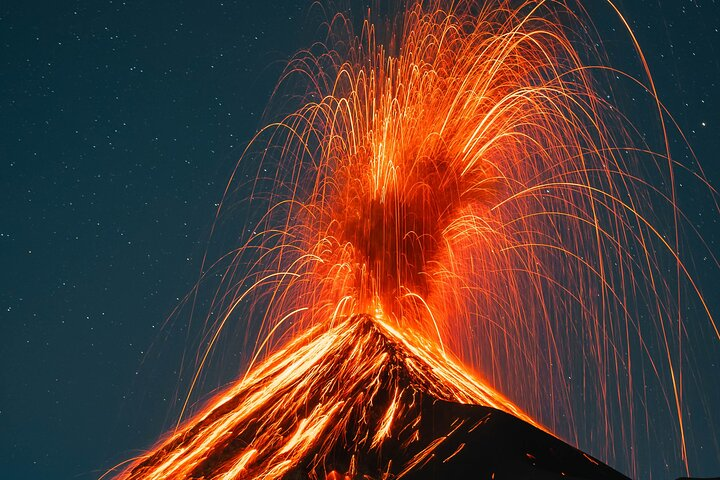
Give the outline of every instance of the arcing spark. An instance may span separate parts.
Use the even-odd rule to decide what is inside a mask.
[[[263,166],[278,158],[268,212],[257,232],[235,256],[222,281],[228,294],[217,298],[216,310],[223,311],[200,367],[226,324],[236,319],[240,303],[253,294],[258,307],[248,315],[263,318],[257,354],[270,356],[124,473],[124,478],[209,478],[282,477],[305,452],[321,451],[339,437],[345,420],[361,411],[362,390],[378,383],[386,359],[372,353],[374,346],[352,321],[370,315],[377,326],[434,369],[427,382],[444,399],[495,406],[549,429],[612,463],[633,466],[637,459],[625,446],[651,441],[641,403],[663,401],[684,458],[685,451],[682,367],[683,322],[677,293],[682,282],[696,288],[679,256],[678,219],[670,151],[654,154],[622,112],[604,96],[602,81],[612,68],[587,64],[601,57],[576,48],[592,42],[583,32],[582,5],[539,1],[458,2],[412,1],[386,32],[368,17],[359,36],[352,36],[348,18],[338,15],[329,24],[328,46],[301,53],[288,67],[283,81],[309,85],[298,110],[262,131],[251,146],[268,141],[258,160]],[[234,440],[244,442],[218,470],[208,471],[203,459]],[[325,356],[350,355],[337,379],[322,369]],[[653,207],[660,198],[675,218],[669,231],[660,229]],[[406,400],[400,392],[387,408],[387,425]],[[369,427],[363,440],[379,446],[384,436]],[[660,385],[656,396],[638,390],[638,374],[644,384]],[[657,98],[649,76],[645,92],[655,102]],[[665,187],[650,181],[653,175],[669,179]],[[663,136],[665,113],[657,101]],[[317,407],[303,416],[298,413],[310,404]],[[667,256],[676,265],[667,276]],[[708,311],[709,323],[718,337],[717,327]],[[250,272],[238,279],[238,268]]]

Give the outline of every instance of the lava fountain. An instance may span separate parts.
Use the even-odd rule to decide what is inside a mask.
[[[250,198],[266,212],[254,223],[251,235],[219,265],[220,279],[207,341],[200,353],[193,389],[219,338],[231,323],[259,324],[260,335],[246,373],[119,474],[121,479],[214,478],[402,478],[424,467],[456,430],[472,424],[464,417],[433,439],[422,427],[421,395],[445,402],[486,407],[521,420],[552,440],[554,434],[633,474],[639,460],[628,446],[652,443],[647,404],[659,402],[668,421],[662,425],[677,441],[676,453],[687,462],[683,371],[685,328],[681,300],[689,290],[706,310],[706,330],[719,339],[718,329],[681,255],[682,213],[677,206],[674,174],[677,167],[667,142],[666,114],[630,28],[627,36],[643,67],[644,78],[633,78],[604,65],[581,3],[540,1],[417,1],[404,2],[396,15],[377,16],[370,10],[359,30],[345,14],[328,20],[326,41],[298,54],[289,64],[276,91],[300,87],[295,111],[263,129],[247,148],[238,168],[250,163],[272,173],[253,177]],[[620,107],[605,94],[611,80],[621,76],[644,92],[655,112],[663,147],[650,146]],[[235,170],[220,210],[231,205],[240,170]],[[628,25],[608,1],[621,25]],[[660,387],[648,394],[648,383]]]

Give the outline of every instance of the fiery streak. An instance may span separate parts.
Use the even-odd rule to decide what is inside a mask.
[[[262,319],[260,342],[246,375],[119,475],[129,479],[206,478],[280,478],[309,455],[316,476],[322,478],[323,457],[339,440],[377,450],[397,433],[396,418],[414,413],[410,384],[443,400],[492,406],[549,429],[581,445],[589,438],[619,439],[634,445],[637,428],[649,419],[635,417],[637,363],[649,361],[659,382],[670,380],[673,389],[662,391],[685,453],[681,343],[684,329],[676,300],[682,279],[700,292],[681,259],[670,148],[658,155],[638,138],[632,126],[597,86],[612,69],[587,63],[593,51],[578,53],[577,44],[592,40],[566,25],[583,26],[582,5],[539,1],[456,2],[410,1],[394,30],[385,31],[368,16],[358,37],[351,34],[348,19],[338,15],[328,24],[328,44],[300,54],[289,66],[282,82],[310,84],[297,111],[263,130],[250,146],[268,142],[257,158],[262,168],[278,157],[267,213],[245,245],[232,254],[213,308],[221,314],[199,363],[196,381],[220,334],[252,292],[255,303],[249,314]],[[654,225],[653,203],[665,198],[676,218],[669,232]],[[579,438],[576,413],[589,410],[600,420],[588,436]],[[590,445],[605,458],[634,464],[607,441]],[[677,282],[665,275],[660,249],[677,262]],[[648,75],[646,91],[658,109],[664,135],[665,115]],[[429,456],[441,437],[402,468],[408,471]],[[664,187],[646,179],[649,169],[670,180]],[[369,415],[373,401],[384,404],[381,418]],[[389,341],[404,353],[392,359],[383,341]],[[397,364],[411,372],[411,380],[394,377]],[[637,318],[645,310],[656,317],[649,327]],[[393,397],[380,400],[378,391],[389,383]],[[262,193],[262,177],[256,177],[253,198]],[[498,392],[506,392],[530,414]],[[350,424],[363,427],[348,433]]]

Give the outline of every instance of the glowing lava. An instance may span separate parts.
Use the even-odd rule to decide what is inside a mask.
[[[378,451],[387,439],[397,439],[401,432],[405,440],[402,450],[408,450],[421,440],[418,429],[420,420],[419,397],[421,393],[446,401],[490,406],[510,412],[529,422],[533,421],[501,395],[472,377],[455,361],[438,351],[436,345],[410,332],[401,333],[366,315],[338,321],[332,328],[318,327],[305,332],[254,369],[241,381],[211,402],[201,414],[189,421],[128,471],[125,478],[140,479],[194,478],[281,478],[308,456],[312,458],[308,469],[324,479],[323,469],[328,467],[327,454],[340,443],[346,445],[350,455],[355,452]],[[405,466],[396,465],[403,470],[433,452],[431,448],[421,452]],[[376,474],[392,469],[391,459],[386,459],[385,465],[378,465]]]

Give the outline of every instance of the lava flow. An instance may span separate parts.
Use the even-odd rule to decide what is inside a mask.
[[[372,479],[411,478],[419,471],[437,472],[450,459],[465,465],[480,456],[471,473],[501,479],[520,478],[529,472],[543,472],[545,479],[573,475],[584,479],[623,480],[623,476],[542,431],[516,419],[534,422],[499,394],[466,373],[455,361],[439,352],[435,344],[413,334],[401,333],[371,316],[358,316],[338,321],[330,330],[315,328],[298,337],[254,369],[244,379],[211,402],[203,413],[167,438],[158,449],[139,459],[127,473],[129,479],[205,478],[229,479],[244,478],[355,478]],[[437,478],[456,478],[448,468]],[[532,469],[540,461],[542,468]]]
[[[327,23],[327,40],[291,60],[278,88],[303,86],[297,111],[261,131],[241,159],[272,173],[255,176],[251,198],[267,207],[243,247],[231,253],[211,309],[217,317],[199,357],[193,388],[227,325],[256,318],[261,332],[246,374],[118,475],[122,479],[349,478],[405,478],[433,463],[468,457],[465,440],[489,418],[508,415],[525,422],[529,437],[541,439],[521,452],[513,465],[566,460],[568,467],[545,470],[584,478],[623,477],[563,443],[545,451],[560,436],[613,464],[635,468],[634,446],[654,437],[640,406],[660,402],[666,415],[663,425],[677,440],[677,455],[686,458],[682,339],[684,328],[679,300],[682,284],[698,290],[680,258],[678,230],[683,217],[675,205],[674,162],[669,153],[648,146],[603,88],[620,73],[602,64],[580,2],[408,0],[399,14],[374,17],[370,10],[357,36],[348,17],[339,14]],[[645,65],[646,80],[628,80],[646,95],[664,141],[667,137],[664,113]],[[445,430],[427,427],[431,417],[449,417],[426,406],[435,402],[488,409],[455,415]],[[233,204],[235,173],[220,209]],[[503,442],[505,426],[491,436]],[[645,388],[640,394],[634,378],[640,377]],[[720,339],[710,312],[708,325]],[[664,202],[665,212],[655,213],[657,202]],[[664,180],[653,184],[646,171]],[[268,180],[274,190],[262,191]]]

